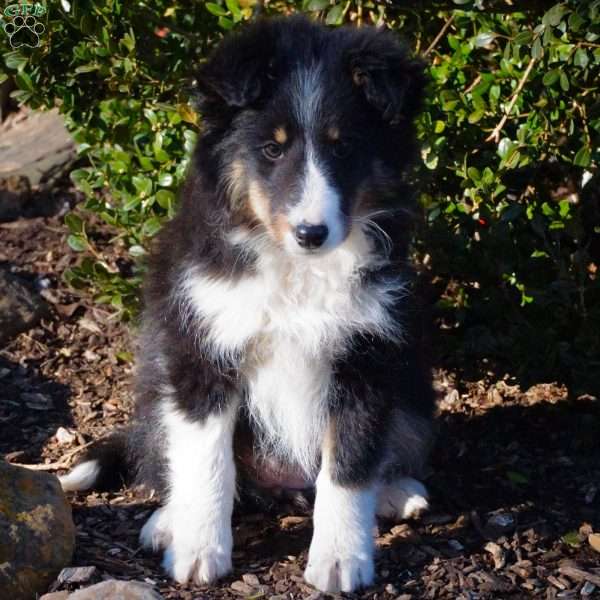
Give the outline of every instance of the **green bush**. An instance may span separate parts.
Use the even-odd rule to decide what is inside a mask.
[[[74,134],[84,166],[73,171],[72,179],[86,196],[85,210],[109,223],[134,260],[145,253],[149,240],[172,211],[201,122],[188,102],[194,67],[225,32],[259,13],[280,14],[304,11],[334,27],[346,22],[386,26],[399,32],[416,51],[430,60],[430,93],[419,127],[424,159],[413,174],[426,216],[426,225],[419,230],[413,246],[419,261],[434,283],[443,348],[462,362],[483,359],[541,376],[579,378],[599,366],[600,294],[596,265],[600,262],[598,170],[600,125],[600,2],[567,1],[551,6],[543,2],[522,3],[518,13],[502,0],[488,0],[421,3],[417,10],[408,3],[352,0],[257,1],[245,0],[126,2],[122,0],[89,0],[71,3],[69,13],[53,5],[45,17],[46,30],[39,48],[12,50],[2,38],[5,74],[15,77],[17,101],[36,107],[58,105]],[[88,235],[90,222],[72,214],[66,220],[71,232],[69,245],[84,254],[80,266],[68,275],[73,286],[93,286],[99,301],[108,302],[127,319],[138,309],[139,273],[111,271]]]

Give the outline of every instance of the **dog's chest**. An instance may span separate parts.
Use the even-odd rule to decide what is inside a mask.
[[[263,255],[254,271],[236,280],[212,279],[201,274],[189,273],[185,286],[190,306],[202,327],[202,344],[216,360],[231,358],[238,362],[245,386],[244,393],[249,411],[260,430],[263,448],[301,466],[308,473],[314,471],[328,415],[327,405],[331,382],[333,361],[346,350],[353,335],[358,331],[383,331],[389,326],[388,309],[394,291],[388,286],[365,286],[359,274],[361,263],[352,252],[342,251],[317,260]]]

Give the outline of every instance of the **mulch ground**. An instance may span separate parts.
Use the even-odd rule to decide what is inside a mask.
[[[600,598],[600,554],[588,543],[588,534],[600,531],[600,402],[592,396],[573,397],[563,385],[541,383],[524,391],[508,378],[498,381],[484,374],[480,381],[460,381],[440,365],[436,378],[440,393],[439,436],[428,481],[432,510],[421,519],[398,524],[381,521],[378,528],[377,583],[354,597],[410,600],[420,598],[482,599],[491,598]],[[68,249],[62,218],[32,218],[0,225],[0,261],[8,261],[38,286],[52,307],[52,316],[0,349],[0,451],[11,463],[42,464],[50,471],[67,466],[75,450],[126,422],[132,407],[130,382],[132,367],[126,355],[134,349],[130,332],[87,296],[68,290],[61,274],[80,258]],[[140,550],[137,539],[140,528],[157,503],[136,490],[124,489],[117,493],[73,495],[72,500],[78,542],[72,566],[95,566],[94,577],[134,579],[152,583],[167,599],[234,598],[271,599],[322,597],[301,580],[311,533],[310,513],[297,507],[278,504],[266,512],[239,512],[234,519],[235,542],[234,573],[213,588],[173,585],[160,569],[160,558]],[[119,249],[105,245],[106,260],[119,263]],[[63,589],[72,583],[56,583],[52,589]]]

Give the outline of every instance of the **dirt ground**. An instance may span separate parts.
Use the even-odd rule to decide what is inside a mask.
[[[379,522],[376,584],[354,597],[409,600],[420,598],[480,599],[491,598],[600,598],[600,554],[588,543],[588,533],[600,531],[600,403],[592,396],[573,397],[564,386],[545,382],[523,391],[508,378],[498,381],[484,375],[480,381],[460,381],[440,364],[436,379],[440,393],[439,436],[427,482],[431,495],[431,511],[420,519],[399,524]],[[132,338],[126,327],[112,320],[108,311],[92,304],[88,296],[71,293],[61,278],[62,272],[80,258],[65,244],[66,234],[60,218],[32,218],[0,225],[0,261],[9,261],[38,286],[52,306],[52,317],[0,349],[0,451],[11,463],[46,464],[46,469],[56,471],[67,466],[77,449],[127,421],[131,408]],[[72,565],[96,567],[96,576],[150,581],[167,599],[234,598],[271,599],[322,597],[301,580],[311,533],[310,513],[281,503],[264,512],[238,512],[234,517],[235,545],[233,574],[211,589],[172,584],[160,569],[160,557],[141,551],[137,539],[142,525],[157,503],[137,491],[124,489],[117,493],[73,495],[72,500],[78,542]],[[115,250],[107,246],[107,260],[116,261]],[[66,584],[56,583],[52,589],[64,589]]]

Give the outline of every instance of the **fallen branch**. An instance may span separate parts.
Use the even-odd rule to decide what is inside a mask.
[[[8,463],[17,466],[27,468],[31,470],[42,471],[49,471],[67,468],[70,464],[71,458],[82,450],[88,447],[94,443],[94,440],[69,451],[58,461],[50,463],[36,464]]]
[[[499,142],[500,133],[511,113],[517,100],[534,65],[536,60],[535,58],[531,58],[524,73],[521,78],[516,89],[511,98],[508,108],[500,121],[489,136],[484,140],[487,142],[492,141]]]

